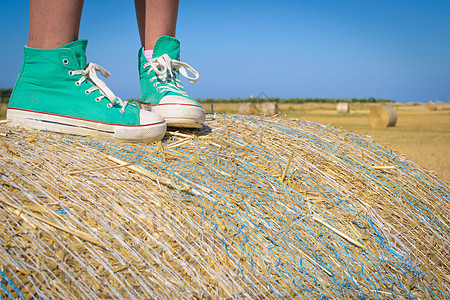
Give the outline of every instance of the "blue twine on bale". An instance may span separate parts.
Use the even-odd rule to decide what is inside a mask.
[[[17,299],[17,297],[21,299],[26,300],[25,296],[24,296],[20,290],[14,283],[5,273],[0,270],[0,275],[5,282],[12,287],[17,296],[16,297],[12,295],[5,285],[0,280],[0,290],[2,290],[9,298],[13,299]],[[5,299],[1,296],[0,294],[0,299]]]

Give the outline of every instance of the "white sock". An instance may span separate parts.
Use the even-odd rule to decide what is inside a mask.
[[[149,62],[152,58],[153,50],[145,50],[144,48],[144,54],[148,61],[149,59]]]

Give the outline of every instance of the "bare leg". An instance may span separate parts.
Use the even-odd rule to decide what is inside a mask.
[[[175,35],[179,0],[135,0],[135,7],[141,42],[142,46],[147,50],[152,50],[157,39],[162,36],[166,35],[174,37]]]
[[[77,40],[79,31],[81,16],[84,0],[30,0],[30,13],[29,30],[28,47],[48,49],[55,48]]]

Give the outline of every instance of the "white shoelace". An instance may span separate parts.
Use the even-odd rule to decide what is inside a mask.
[[[153,83],[153,85],[159,93],[166,91],[179,93],[185,96],[188,96],[187,92],[184,89],[181,82],[177,77],[178,72],[186,78],[192,83],[196,83],[199,77],[199,73],[192,67],[186,63],[170,58],[167,54],[163,54],[163,55],[152,59],[147,63],[143,66],[145,70],[149,66],[150,68],[147,74],[150,74],[152,69],[156,75],[149,80],[152,82],[156,79],[159,78],[161,81]],[[187,70],[195,76],[193,77],[189,77]]]
[[[77,85],[81,85],[87,78],[90,82],[95,85],[85,91],[87,95],[94,91],[98,89],[102,96],[96,97],[96,101],[100,102],[105,97],[111,102],[106,105],[110,108],[117,104],[121,105],[122,107],[119,111],[124,114],[125,108],[128,104],[128,101],[124,101],[116,96],[114,94],[106,85],[105,82],[98,78],[96,71],[100,71],[101,74],[107,79],[111,74],[107,70],[100,66],[94,63],[89,63],[84,70],[74,70],[69,73],[72,75],[83,75],[76,83]]]

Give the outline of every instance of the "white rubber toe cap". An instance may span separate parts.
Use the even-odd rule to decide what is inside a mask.
[[[127,126],[117,127],[115,130],[115,137],[120,140],[138,142],[143,142],[147,143],[161,140],[165,136],[167,126],[162,116],[152,112],[140,110],[139,116],[140,120],[140,125],[134,126]]]
[[[174,95],[166,95],[168,96],[163,97],[160,102],[159,105],[171,105],[169,104],[178,105],[184,105],[200,107],[198,103],[188,98],[180,96]]]
[[[190,99],[180,96],[170,95],[163,98],[158,105],[152,106],[152,111],[164,117],[164,118],[168,126],[174,127],[197,128],[201,128],[206,118],[206,114],[203,108],[196,102]]]

